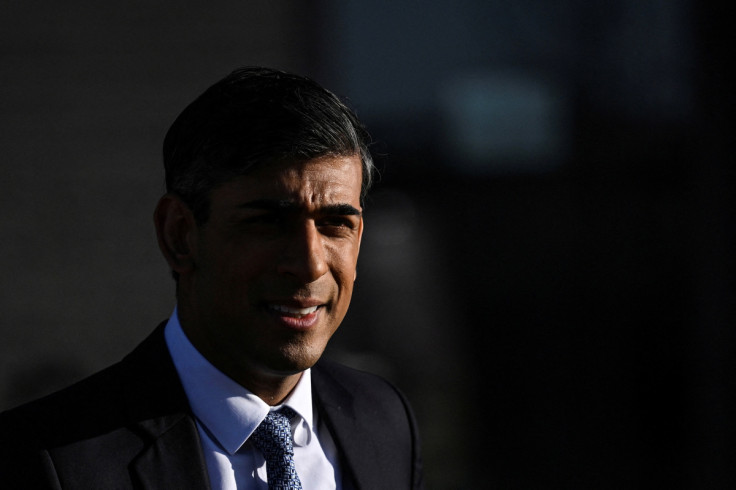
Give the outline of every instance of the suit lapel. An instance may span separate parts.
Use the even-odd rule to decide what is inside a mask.
[[[142,488],[147,489],[173,488],[180,489],[210,489],[206,468],[200,446],[196,425],[192,418],[186,415],[181,415],[167,430],[156,437],[151,444],[133,463],[133,471]],[[151,425],[161,426],[170,422],[175,417],[169,417],[169,420],[160,419],[151,421]]]
[[[165,323],[162,323],[143,343],[121,362],[121,372],[126,373],[122,384],[128,401],[127,412],[131,428],[147,442],[147,448],[131,463],[131,470],[142,488],[210,489],[207,471],[196,425],[185,394],[165,343],[163,332]]]
[[[375,444],[375,435],[367,432],[365,421],[361,422],[354,406],[352,395],[318,363],[312,371],[313,394],[316,399],[319,412],[330,432],[337,446],[341,456],[340,461],[342,466],[344,485],[345,489],[378,488],[384,487],[381,480],[377,455],[381,452],[382,448]]]

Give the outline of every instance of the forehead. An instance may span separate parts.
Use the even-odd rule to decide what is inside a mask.
[[[232,179],[214,191],[212,198],[213,208],[220,204],[231,205],[258,199],[272,199],[287,200],[306,205],[318,205],[322,203],[346,203],[359,207],[362,178],[362,165],[359,155],[351,156],[326,156],[304,161],[290,162],[281,162],[260,167],[245,175]]]

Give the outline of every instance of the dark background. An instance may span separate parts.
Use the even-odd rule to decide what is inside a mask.
[[[260,63],[310,75],[349,101],[370,128],[382,177],[366,208],[366,231],[353,307],[327,355],[390,377],[411,397],[422,429],[428,488],[732,488],[736,485],[733,406],[735,338],[734,227],[733,90],[730,7],[692,1],[379,0],[114,2],[30,0],[3,5],[0,53],[0,156],[0,410],[59,388],[119,359],[173,310],[174,287],[156,247],[151,214],[164,185],[160,149],[164,133],[181,109],[203,90],[237,66]]]

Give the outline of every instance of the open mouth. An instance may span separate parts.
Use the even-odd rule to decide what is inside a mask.
[[[286,316],[294,318],[303,318],[316,312],[319,308],[323,307],[321,305],[302,308],[292,307],[284,305],[274,304],[269,304],[268,307],[269,310],[277,312],[280,316]]]

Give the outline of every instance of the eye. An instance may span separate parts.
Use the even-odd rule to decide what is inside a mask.
[[[317,220],[316,224],[324,235],[335,237],[347,237],[352,235],[357,225],[358,221],[352,217],[348,216],[327,216]]]
[[[341,216],[336,216],[334,217],[327,217],[323,218],[318,221],[318,226],[322,226],[340,228],[347,228],[351,229],[355,226],[353,222],[350,218]]]

